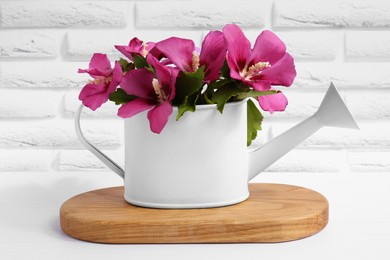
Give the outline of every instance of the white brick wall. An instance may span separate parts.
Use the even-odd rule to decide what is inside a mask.
[[[56,27],[79,27],[83,26],[94,27],[122,27],[126,25],[126,18],[128,10],[126,3],[118,1],[2,1],[0,5],[1,28],[21,28],[45,27],[49,28]]]
[[[40,90],[40,91],[29,89],[0,89],[0,118],[36,118],[55,117],[58,112],[58,105],[61,99],[57,92],[50,90]]]
[[[348,32],[346,35],[346,57],[350,59],[384,60],[385,61],[390,59],[390,32],[379,31],[375,31],[371,32],[366,31],[364,32]]]
[[[204,1],[176,1],[164,0],[146,1],[78,0],[72,1],[58,0],[52,1],[0,0],[0,171],[81,171],[108,170],[98,160],[80,145],[74,131],[73,118],[79,103],[77,95],[89,76],[76,73],[78,68],[85,68],[93,52],[105,52],[114,60],[121,55],[113,49],[113,44],[127,44],[130,38],[136,36],[147,41],[156,41],[172,36],[191,38],[200,46],[202,36],[209,30],[220,29],[227,23],[236,23],[243,27],[249,39],[253,42],[262,29],[271,29],[284,40],[289,51],[295,57],[298,76],[293,85],[285,91],[290,103],[285,113],[266,116],[258,144],[282,132],[313,113],[317,108],[330,81],[338,87],[361,127],[361,131],[327,128],[321,130],[267,170],[271,172],[292,172],[296,171],[317,172],[357,172],[390,171],[390,32],[390,1],[339,0],[314,1],[262,0],[236,1],[230,0]],[[121,120],[116,117],[116,107],[111,104],[106,104],[96,112],[86,110],[83,114],[83,129],[88,138],[123,165],[123,133]]]
[[[18,30],[12,31],[4,30],[0,31],[0,50],[1,58],[20,58],[24,59],[29,58],[56,58],[58,54],[61,38],[59,37],[53,37],[53,33],[54,34],[58,35],[58,33],[52,31],[30,30]]]
[[[136,5],[136,25],[142,28],[173,28],[177,27],[186,28],[200,28],[221,27],[228,23],[233,22],[246,27],[258,27],[264,25],[265,21],[266,11],[264,7],[263,1],[249,0],[245,1],[245,4],[239,1],[213,1],[201,0],[199,1],[177,1],[173,2],[157,1],[138,2]]]
[[[281,1],[275,1],[274,23],[275,27],[300,28],[308,28],[312,27],[317,28],[329,27],[327,28],[342,27],[381,28],[389,27],[390,21],[389,11],[390,9],[390,3],[387,1],[376,0],[372,1],[358,0],[352,1],[354,0],[345,1],[347,0],[309,1],[300,0],[296,1]]]

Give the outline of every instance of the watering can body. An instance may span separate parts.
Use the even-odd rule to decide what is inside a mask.
[[[125,200],[132,204],[145,207],[162,208],[204,208],[231,205],[245,200],[249,195],[247,182],[323,126],[333,126],[353,128],[358,128],[352,116],[345,105],[335,87],[331,84],[319,109],[315,114],[261,147],[249,150],[246,146],[247,128],[247,114],[246,101],[228,103],[225,107],[222,115],[216,110],[215,105],[206,105],[198,106],[196,113],[186,113],[178,122],[172,115],[162,132],[158,135],[151,132],[149,126],[146,115],[142,113],[131,118],[125,119],[125,171],[86,140],[81,131],[79,122],[82,106],[79,110],[76,119],[76,131],[81,142],[110,168],[124,179],[125,192],[124,196]]]
[[[139,114],[132,118],[125,119],[125,198],[128,202],[141,206],[165,208],[188,208],[215,207],[237,203],[246,199],[249,195],[247,182],[248,162],[246,143],[246,101],[226,105],[223,116],[216,110],[214,105],[203,105],[194,113],[187,113],[177,122],[172,115],[163,131],[159,134],[151,133],[146,114]]]

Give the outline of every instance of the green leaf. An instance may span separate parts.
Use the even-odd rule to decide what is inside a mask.
[[[259,110],[256,106],[252,101],[251,99],[248,99],[247,104],[247,146],[250,146],[252,142],[257,136],[257,131],[262,130],[261,125],[263,118],[263,117]]]
[[[129,63],[128,61],[122,58],[120,58],[119,61],[118,61],[121,66],[123,71],[124,71],[127,66]]]
[[[177,77],[175,88],[176,86],[176,92],[175,97],[172,103],[179,106],[185,103],[185,98],[199,91],[200,91],[203,86],[203,81],[205,73],[204,72],[204,66],[200,67],[197,71],[188,73],[182,72],[180,72],[178,79]]]
[[[131,55],[133,56],[134,64],[137,69],[144,68],[148,68],[149,66],[149,65],[146,60],[147,59],[139,55],[134,54],[136,55]]]
[[[188,97],[188,95],[185,99],[184,103],[178,107],[178,113],[176,117],[177,122],[181,117],[182,117],[185,112],[189,111],[194,112],[196,109],[196,103],[199,96],[199,95],[200,94],[196,93],[192,95]]]
[[[214,104],[210,98],[209,99],[209,95],[210,95],[212,94],[208,91],[206,91],[200,96],[202,97],[205,104]]]
[[[230,78],[230,69],[227,63],[226,58],[224,62],[224,63],[221,69],[221,73],[222,77],[226,78]]]
[[[249,97],[256,98],[260,96],[270,95],[278,93],[279,91],[276,90],[264,91],[249,90],[249,91],[239,93],[237,97],[238,100],[244,99]]]
[[[218,88],[214,93],[211,99],[213,103],[217,104],[217,110],[221,113],[223,113],[223,110],[225,105],[232,97],[236,97],[240,92],[241,90],[239,86],[234,82],[229,82],[231,83],[226,84],[222,87]]]
[[[129,62],[126,60],[122,58],[121,57],[119,61],[118,61],[121,66],[123,72],[127,72],[135,68],[134,63]]]
[[[234,82],[230,79],[221,79],[223,80],[214,81],[209,84],[207,90],[211,90],[209,91],[220,88],[229,83],[230,83]]]
[[[115,102],[116,105],[118,105],[126,103],[133,100],[137,98],[136,96],[133,96],[126,93],[123,89],[119,88],[117,90],[109,95],[109,100]]]

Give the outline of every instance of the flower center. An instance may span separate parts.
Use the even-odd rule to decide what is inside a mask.
[[[164,92],[160,84],[156,78],[153,78],[152,83],[154,90],[157,96],[157,100],[159,104],[160,104],[167,100],[166,94]]]
[[[146,57],[148,53],[147,46],[148,48],[148,44],[144,42],[142,44],[142,48],[141,55],[144,57]]]
[[[107,76],[109,77],[102,77],[96,78],[92,80],[90,80],[90,83],[98,85],[103,83],[108,84],[111,82],[112,76]]]
[[[192,64],[192,71],[194,72],[199,68],[200,64],[199,53],[195,51],[193,51]]]
[[[251,80],[252,77],[259,76],[264,68],[268,68],[272,66],[271,65],[269,62],[258,62],[248,68],[247,65],[244,68],[240,73],[240,76],[247,80]]]

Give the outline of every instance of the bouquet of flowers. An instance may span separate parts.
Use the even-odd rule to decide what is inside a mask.
[[[79,69],[78,73],[87,73],[93,78],[81,91],[79,97],[83,104],[94,111],[109,99],[119,105],[118,116],[126,119],[146,110],[151,131],[158,134],[162,131],[173,111],[173,105],[179,109],[175,120],[179,120],[187,111],[195,112],[196,105],[209,104],[216,104],[216,109],[222,114],[226,103],[247,99],[247,125],[248,131],[247,146],[251,144],[261,127],[263,117],[257,107],[252,100],[257,99],[262,110],[271,112],[278,111],[284,111],[288,101],[281,91],[272,89],[272,85],[291,86],[296,74],[293,58],[287,53],[285,45],[273,32],[266,30],[259,35],[253,47],[240,28],[233,24],[228,24],[220,31],[210,31],[205,37],[199,50],[192,40],[174,37],[157,42],[145,42],[133,37],[127,46],[118,45],[114,47],[126,57],[115,61],[113,69],[106,54],[95,53],[90,61],[88,69]]]

